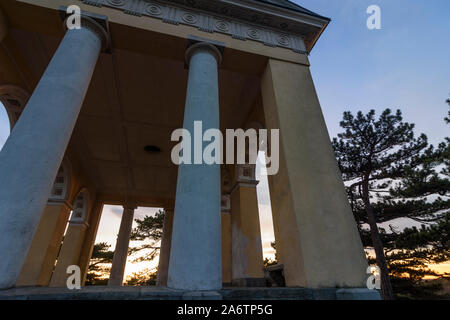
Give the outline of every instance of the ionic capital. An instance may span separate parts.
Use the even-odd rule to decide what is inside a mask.
[[[224,43],[216,41],[199,38],[200,37],[190,36],[188,39],[188,46],[185,55],[185,61],[188,66],[192,57],[194,53],[202,50],[207,51],[213,55],[216,59],[218,65],[220,65],[222,61],[223,55]]]
[[[108,51],[111,49],[110,46],[109,25],[107,16],[90,13],[91,12],[81,11],[81,28],[87,29],[97,35],[100,40],[102,44],[102,52]],[[59,9],[60,15],[63,21],[63,26],[67,32],[67,24],[68,20],[71,16],[67,14],[67,8],[62,5]]]

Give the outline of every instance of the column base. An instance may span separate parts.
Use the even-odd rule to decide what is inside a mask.
[[[336,292],[336,299],[339,300],[382,300],[381,297],[380,292],[377,290],[373,290],[365,288],[352,288],[350,289],[338,289]]]
[[[267,286],[265,278],[241,278],[237,279],[233,279],[232,282],[232,286],[235,287],[265,287]]]
[[[346,289],[330,288],[223,288],[217,291],[195,291],[175,290],[164,287],[148,286],[150,287],[128,287],[87,286],[77,290],[70,290],[66,288],[32,287],[20,288],[16,288],[5,290],[0,290],[0,300],[116,300],[380,300],[381,298],[378,291],[361,288],[352,288]]]
[[[222,295],[217,291],[189,291],[182,294],[182,300],[222,300]]]

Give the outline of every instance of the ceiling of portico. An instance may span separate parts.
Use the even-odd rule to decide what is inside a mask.
[[[102,54],[98,62],[69,146],[80,162],[87,174],[107,201],[119,203],[128,198],[134,199],[142,205],[155,205],[162,206],[174,198],[176,183],[177,168],[171,163],[170,156],[171,149],[174,143],[169,140],[173,130],[182,126],[188,72],[182,59],[186,44],[182,42],[172,42],[170,46],[164,48],[165,38],[159,42],[156,35],[127,27],[116,25],[111,25],[113,49],[111,54]],[[225,50],[224,63],[219,72],[220,109],[221,129],[243,127],[251,114],[260,94],[259,75],[262,71],[265,63],[263,58]],[[17,47],[31,74],[30,84],[35,84],[42,74],[61,40],[62,34],[32,31],[27,28],[12,27],[9,35]],[[146,145],[156,145],[163,151],[158,154],[150,154],[143,150]],[[124,41],[124,36],[128,36],[128,40]]]

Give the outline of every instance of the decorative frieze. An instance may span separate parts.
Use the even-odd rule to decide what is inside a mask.
[[[86,4],[101,7],[110,7],[122,10],[124,13],[137,16],[146,16],[159,19],[166,23],[177,25],[186,25],[194,27],[204,32],[212,33],[216,32],[229,35],[234,38],[245,41],[248,40],[260,42],[267,46],[287,48],[299,53],[306,53],[305,45],[301,35],[282,31],[276,29],[271,26],[272,21],[268,17],[264,20],[255,15],[253,19],[255,23],[242,20],[248,20],[249,11],[239,10],[235,8],[227,7],[215,1],[174,0],[168,1],[134,0],[79,0]]]

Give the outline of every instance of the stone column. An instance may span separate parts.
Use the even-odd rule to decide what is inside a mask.
[[[181,164],[178,168],[176,198],[168,281],[168,287],[176,289],[195,290],[215,290],[220,289],[222,284],[221,275],[221,231],[220,200],[221,194],[220,173],[220,164],[209,165],[202,162],[202,164]],[[189,74],[183,127],[193,135],[194,131],[194,121],[202,121],[202,126],[204,131],[211,128],[219,128],[218,64],[221,59],[221,54],[217,47],[208,43],[201,42],[190,46],[186,53],[186,59],[189,66]]]
[[[88,18],[82,18],[82,28],[67,31],[57,50],[2,150],[0,156],[0,251],[2,255],[0,262],[0,289],[12,287],[16,282],[40,219],[80,110],[102,47],[102,41],[106,41],[105,31],[99,24]]]
[[[331,288],[340,287],[365,287],[367,263],[355,221],[351,211],[317,96],[308,66],[270,59],[261,80],[263,103],[267,129],[280,129],[280,152],[279,173],[269,176],[269,180],[277,254],[284,267],[284,273],[287,286],[299,286],[312,288],[325,287]]]
[[[82,277],[82,286],[86,282],[86,278],[91,258],[100,221],[103,210],[104,205],[103,200],[99,199],[94,202],[94,205],[88,218],[89,227],[84,238],[82,248],[80,253],[79,264]]]
[[[122,286],[125,269],[128,253],[130,237],[132,226],[134,214],[135,207],[124,207],[123,213],[122,217],[118,236],[114,253],[108,286]]]
[[[248,287],[265,287],[265,282],[263,268],[263,256],[257,194],[256,187],[258,183],[255,177],[255,165],[236,165],[235,170],[236,182],[231,194],[231,221],[232,243],[232,282],[233,286]]]
[[[174,210],[172,209],[164,209],[165,213],[163,227],[163,233],[161,241],[159,259],[158,269],[157,274],[157,286],[167,286],[168,268],[169,268],[170,254],[171,243],[173,222],[173,218]]]

